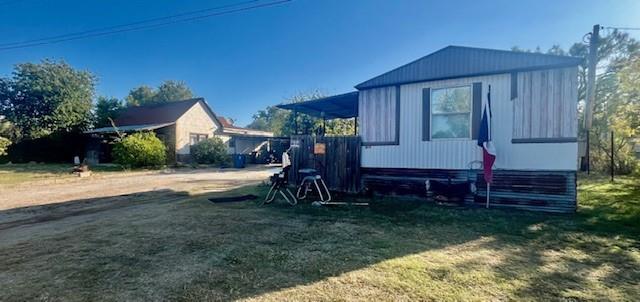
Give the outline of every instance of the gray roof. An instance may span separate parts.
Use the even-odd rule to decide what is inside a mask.
[[[448,46],[419,59],[354,86],[359,90],[376,87],[446,79],[504,73],[531,70],[576,66],[582,63],[583,58],[544,54],[456,46]]]

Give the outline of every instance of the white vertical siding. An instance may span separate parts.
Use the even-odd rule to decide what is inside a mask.
[[[422,141],[422,89],[427,88],[439,88],[464,85],[470,85],[475,82],[482,82],[483,109],[489,84],[492,88],[493,138],[498,154],[495,169],[542,170],[577,170],[577,143],[542,143],[512,144],[514,112],[513,102],[510,98],[510,74],[495,75],[401,85],[400,107],[400,136],[398,145],[382,146],[366,146],[362,148],[362,166],[372,168],[411,168],[434,169],[467,169],[470,162],[481,159],[481,149],[476,145],[476,141],[471,139]],[[575,103],[569,110],[576,110]],[[367,106],[362,102],[359,106]]]

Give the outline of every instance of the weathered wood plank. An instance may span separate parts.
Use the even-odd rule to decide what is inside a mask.
[[[513,102],[513,138],[548,138],[575,137],[576,122],[577,86],[577,74],[575,68],[564,68],[560,69],[544,70],[519,73],[518,78],[518,96]]]
[[[301,169],[314,169],[319,172],[330,190],[344,192],[357,193],[360,189],[360,162],[361,142],[360,137],[356,136],[319,137],[309,136],[292,136],[291,140],[295,140],[300,143],[300,147],[292,149],[292,166],[289,179],[292,184],[296,184],[300,182],[301,178],[298,172]],[[314,154],[314,147],[315,143],[325,143],[325,154]]]

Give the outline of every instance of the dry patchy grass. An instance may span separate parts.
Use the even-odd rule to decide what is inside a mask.
[[[72,166],[71,164],[34,164],[0,164],[0,185],[6,186],[9,185],[15,185],[28,182],[56,179],[62,179],[76,177],[71,174]],[[97,165],[92,167],[92,172],[100,174],[106,174],[110,172],[120,172],[124,170],[118,165]]]
[[[581,185],[581,211],[576,215],[557,215],[508,211],[442,207],[404,200],[400,206],[378,199],[372,208],[317,208],[306,205],[291,207],[281,204],[259,207],[252,203],[212,204],[203,196],[180,197],[154,202],[134,203],[130,206],[0,231],[0,236],[10,235],[11,240],[0,242],[0,300],[83,301],[164,300],[187,301],[245,300],[258,301],[353,301],[466,300],[471,301],[502,300],[634,300],[640,297],[640,266],[637,180],[626,179],[612,185],[601,182],[587,181]],[[265,187],[249,187],[224,194],[264,194]]]

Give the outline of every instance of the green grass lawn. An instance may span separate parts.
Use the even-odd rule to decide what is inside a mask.
[[[370,208],[290,206],[281,203],[260,207],[253,203],[212,204],[203,196],[180,197],[176,200],[134,204],[130,207],[7,230],[0,231],[5,240],[0,243],[0,300],[83,301],[162,300],[189,301],[208,301],[241,299],[261,301],[425,301],[505,301],[635,301],[640,297],[640,186],[638,178],[623,178],[612,185],[601,179],[581,181],[579,190],[580,208],[576,215],[568,215],[447,207],[406,200],[375,200]],[[224,194],[264,194],[266,187],[248,187]]]
[[[73,167],[71,164],[37,164],[0,164],[0,185],[12,185],[34,181],[39,181],[51,179],[55,179],[77,177],[70,173]],[[91,171],[98,173],[118,172],[123,170],[119,165],[97,165],[91,167]]]

